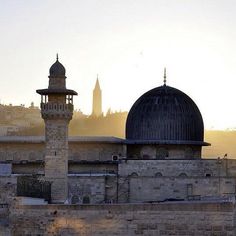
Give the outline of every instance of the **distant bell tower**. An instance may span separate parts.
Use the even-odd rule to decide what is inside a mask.
[[[94,90],[93,91],[93,107],[92,114],[93,116],[97,116],[97,117],[102,115],[102,91],[101,91],[99,83],[98,76],[97,77],[97,78]]]
[[[51,197],[53,203],[64,203],[68,198],[68,182],[67,178],[68,170],[68,124],[72,118],[73,112],[73,95],[78,95],[74,90],[70,90],[66,88],[66,77],[65,75],[66,71],[63,65],[59,62],[57,54],[56,62],[51,66],[49,73],[49,85],[47,89],[42,89],[35,91],[41,95],[41,115],[44,120],[45,124],[45,139],[46,145],[45,168],[45,179],[52,182]]]

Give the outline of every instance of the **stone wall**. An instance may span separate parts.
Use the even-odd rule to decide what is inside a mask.
[[[105,177],[103,176],[98,177],[98,176],[93,177],[91,176],[86,177],[86,176],[82,177],[78,177],[74,176],[76,177],[70,177],[69,180],[69,198],[71,203],[75,204],[90,203],[94,204],[96,203],[100,203],[104,202],[105,196]]]
[[[183,175],[194,177],[218,176],[225,176],[232,177],[236,176],[236,160],[230,159],[232,160],[204,159],[199,160],[127,160],[122,161],[119,165],[119,176],[127,176],[132,174],[136,174],[139,176],[157,176],[174,177]]]
[[[44,160],[45,152],[45,144],[43,143],[0,143],[0,160],[1,162],[8,161],[18,162],[19,161],[31,161]]]
[[[17,183],[17,178],[15,177],[7,177],[1,176],[0,179],[0,204],[11,204],[13,200],[16,195]]]
[[[148,177],[131,177],[129,180],[129,193],[127,201],[132,203],[139,202],[162,201],[169,199],[182,199],[186,200],[190,199],[216,199],[220,197],[224,197],[226,198],[230,197],[235,196],[235,189],[236,183],[235,178],[188,178],[182,177],[176,178],[160,177],[162,178]]]
[[[69,179],[69,202],[73,204],[81,204],[83,203],[98,204],[110,202],[117,202],[117,177],[115,176],[96,175],[92,175],[90,176],[70,176]]]
[[[93,161],[95,160],[104,161],[108,160],[111,161],[113,155],[124,157],[126,156],[126,151],[125,146],[121,144],[105,143],[82,143],[84,144],[78,143],[69,143],[69,160],[73,160],[77,161],[82,160]]]
[[[84,143],[79,142],[77,143],[73,142],[69,143],[69,160],[78,161],[84,160],[91,161],[97,160],[104,161],[108,160],[111,161],[113,155],[119,155],[123,157],[126,156],[126,150],[125,145],[121,144],[109,143],[88,143],[84,142]],[[30,161],[34,162],[39,161],[43,161],[45,156],[45,143],[43,142],[36,143],[30,142],[14,142],[12,143],[0,143],[0,162],[4,162],[7,161],[11,162]]]
[[[170,199],[182,199],[186,200],[199,199],[208,199],[227,198],[235,195],[236,184],[234,168],[236,160],[144,160],[127,160],[120,163],[118,167],[119,180],[118,193],[119,198],[117,202],[124,203],[147,202],[164,201]]]
[[[11,235],[10,231],[9,214],[9,206],[14,204],[14,201],[16,196],[16,192],[17,178],[15,177],[1,176],[0,181],[0,236],[9,236]]]
[[[10,228],[9,217],[9,209],[7,205],[2,205],[1,203],[0,208],[0,235],[3,236],[11,236]]]
[[[117,173],[118,169],[118,163],[113,163],[87,162],[83,163],[83,162],[81,163],[70,163],[69,166],[69,174],[78,173],[85,174],[85,173],[89,174],[98,173]]]
[[[170,159],[168,158],[175,159],[200,159],[201,157],[201,151],[202,147],[201,146],[181,145],[154,145],[150,144],[146,145],[142,144],[135,144],[131,145],[127,145],[127,157],[130,159],[134,158],[137,159]]]
[[[233,236],[236,234],[235,219],[235,205],[232,203],[198,203],[191,203],[148,204],[102,205],[65,205],[19,206],[11,210],[10,219],[10,224],[12,236],[32,235],[45,236],[62,235],[73,236],[84,235],[88,236],[113,235],[148,235],[159,236],[176,235],[201,236],[199,235],[212,236]]]

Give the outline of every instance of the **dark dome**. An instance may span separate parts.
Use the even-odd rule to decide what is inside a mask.
[[[55,63],[50,67],[49,74],[50,74],[49,77],[63,77],[64,79],[66,71],[64,66],[58,61],[58,58]]]
[[[158,87],[151,90],[142,95],[134,104],[128,114],[126,125],[126,139],[130,140],[145,141],[171,141],[172,144],[185,143],[193,142],[192,144],[198,143],[199,144],[203,143],[204,127],[202,116],[198,108],[191,98],[179,90],[168,86],[165,85]]]

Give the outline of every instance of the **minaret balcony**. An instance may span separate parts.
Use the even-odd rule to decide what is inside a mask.
[[[73,114],[73,104],[69,103],[68,104],[64,103],[54,103],[48,102],[50,103],[41,103],[41,113],[43,118],[58,118],[71,119]]]

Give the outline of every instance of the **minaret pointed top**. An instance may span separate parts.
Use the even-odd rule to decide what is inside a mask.
[[[163,75],[164,80],[163,83],[164,81],[164,86],[166,86],[166,68],[164,68],[164,77]]]
[[[59,59],[58,52],[56,55],[56,59],[58,62]]]

